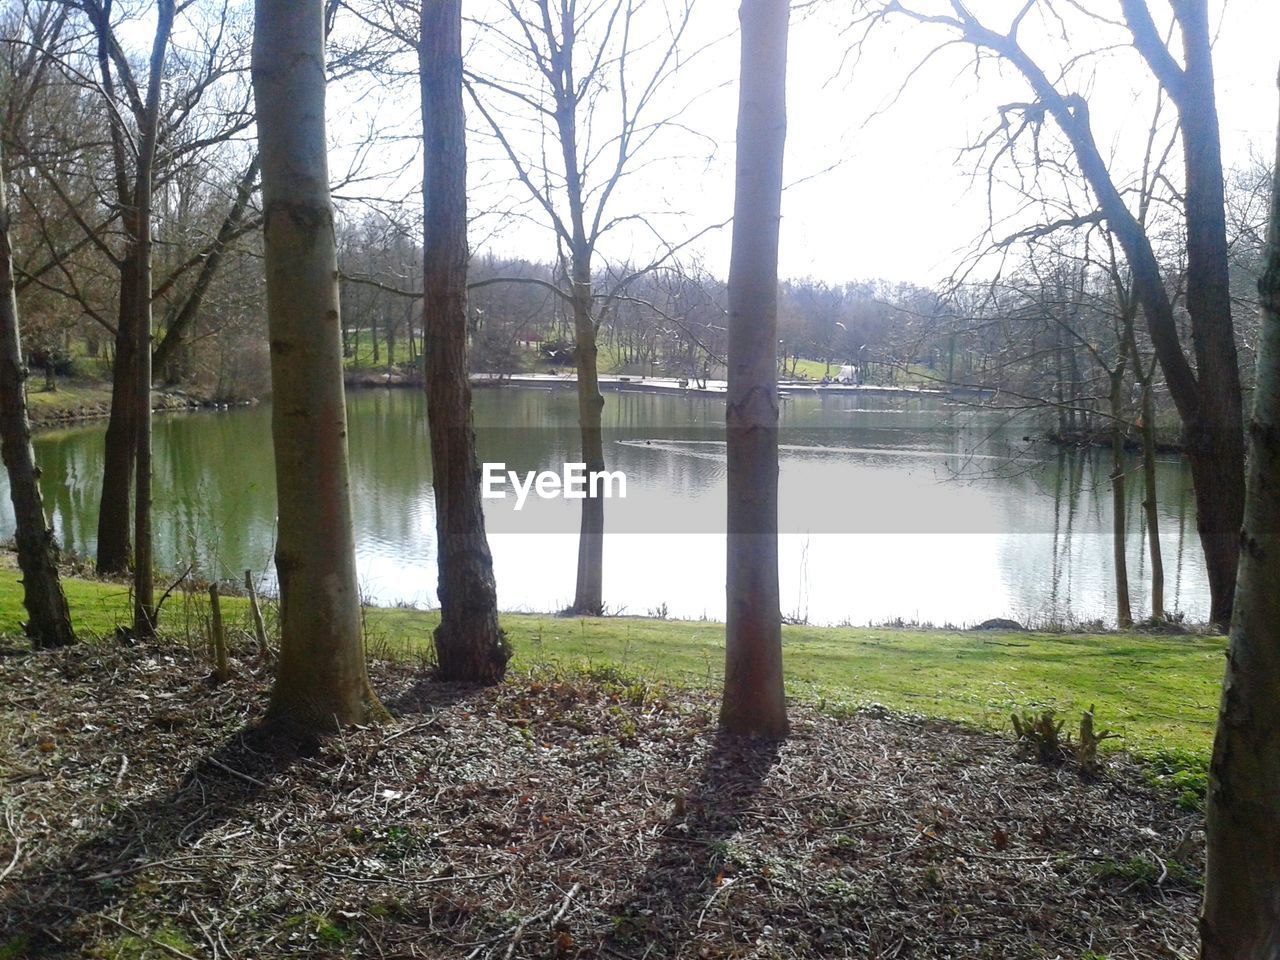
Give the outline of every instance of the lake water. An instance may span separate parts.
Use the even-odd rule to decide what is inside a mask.
[[[781,441],[782,607],[786,616],[815,623],[876,623],[894,620],[964,624],[1002,615],[1030,621],[1114,619],[1109,467],[1098,453],[1064,452],[1023,440],[1033,427],[998,412],[926,398],[796,393],[784,401]],[[610,613],[724,618],[724,399],[634,393],[606,394],[606,460],[627,477],[627,495],[606,505],[605,600]],[[205,574],[237,579],[250,567],[270,586],[276,505],[267,407],[155,418],[155,526],[157,563],[174,571],[193,563]],[[349,394],[352,487],[361,589],[373,603],[435,604],[434,509],[423,397],[415,390],[370,390]],[[486,501],[501,606],[508,610],[551,611],[565,606],[573,596],[578,502],[530,497],[519,511],[513,497]],[[576,397],[571,389],[479,389],[474,397],[480,457],[517,471],[556,470],[576,459]],[[35,440],[47,507],[63,545],[88,556],[93,550],[105,428],[97,425],[42,433]],[[1207,617],[1208,598],[1186,465],[1172,457],[1159,465],[1159,485],[1167,606],[1197,621]],[[1140,465],[1131,463],[1128,553],[1135,615],[1148,614]],[[0,501],[0,535],[11,536],[14,524],[6,489]]]

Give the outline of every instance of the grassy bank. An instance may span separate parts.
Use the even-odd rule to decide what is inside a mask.
[[[27,393],[28,413],[33,424],[55,423],[102,417],[109,415],[111,399],[111,383],[106,381],[58,378],[56,390],[48,391],[42,377],[34,376],[28,383]]]
[[[965,721],[992,729],[1008,729],[1010,711],[1052,706],[1070,720],[1095,703],[1100,724],[1124,736],[1115,744],[1145,756],[1171,752],[1208,756],[1222,671],[1224,639],[1195,636],[1021,634],[784,626],[789,692],[836,710],[877,703],[896,711]],[[543,665],[616,667],[683,685],[714,684],[719,680],[723,655],[723,626],[716,623],[625,618],[565,619],[549,615],[509,614],[502,619],[515,648],[515,668],[525,670]],[[417,658],[428,651],[436,614],[404,609],[369,609],[365,624],[372,654],[394,658]],[[67,588],[78,630],[103,636],[129,619],[128,590],[123,585],[68,579]],[[198,638],[206,599],[171,597],[164,611],[164,629]],[[0,634],[17,635],[22,618],[21,591],[15,570],[0,570]],[[248,629],[245,600],[228,598],[225,612],[233,626]]]
[[[34,377],[28,382],[27,396],[28,414],[32,424],[38,427],[106,419],[111,413],[112,386],[110,381],[76,378],[58,378],[56,390],[47,390],[42,377]],[[153,410],[157,412],[194,409],[205,403],[200,397],[175,390],[165,392],[157,390],[152,395]]]

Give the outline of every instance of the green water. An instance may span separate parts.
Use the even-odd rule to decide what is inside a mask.
[[[1110,489],[1104,460],[1026,442],[1027,422],[931,399],[796,394],[784,401],[781,469],[782,601],[784,614],[820,623],[908,620],[959,624],[1001,615],[1036,620],[1112,618]],[[725,466],[722,399],[625,393],[606,396],[606,460],[626,475],[626,497],[606,504],[605,600],[614,612],[719,618],[723,615]],[[193,564],[205,574],[238,579],[248,567],[271,585],[275,508],[269,408],[263,407],[155,418],[156,561],[171,571]],[[371,602],[431,605],[435,596],[434,510],[423,398],[411,389],[351,393],[349,404],[352,491],[362,588]],[[512,610],[557,610],[572,598],[579,503],[530,497],[518,512],[513,497],[486,501],[501,604]],[[571,390],[503,388],[476,391],[476,419],[481,458],[515,471],[556,470],[576,459],[576,399]],[[36,445],[48,510],[65,547],[92,555],[103,450],[102,425],[39,434]],[[1159,470],[1167,606],[1202,620],[1208,604],[1185,465],[1171,458]],[[1145,615],[1147,574],[1138,464],[1131,473],[1128,547],[1134,611]],[[0,503],[0,535],[12,535],[7,491]]]

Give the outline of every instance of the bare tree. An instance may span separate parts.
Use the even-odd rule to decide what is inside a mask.
[[[16,524],[17,551],[28,618],[24,630],[36,649],[65,646],[76,642],[68,607],[58,573],[53,533],[46,521],[28,421],[24,386],[26,374],[21,347],[9,233],[9,212],[5,187],[3,155],[0,151],[0,448],[7,471]]]
[[[64,25],[59,43],[29,41],[43,67],[53,66],[61,78],[57,96],[74,91],[72,103],[86,115],[76,124],[58,131],[59,142],[51,150],[42,132],[15,125],[7,133],[17,141],[24,163],[62,209],[59,217],[36,215],[47,243],[43,263],[26,271],[23,281],[77,304],[114,339],[112,399],[99,514],[98,565],[101,572],[122,573],[131,566],[130,506],[141,436],[149,408],[149,383],[142,382],[150,367],[152,299],[174,288],[174,275],[155,283],[153,206],[170,179],[190,167],[252,121],[235,75],[243,68],[230,8],[164,2],[143,6],[127,5],[121,0],[58,0]],[[138,16],[153,17],[149,54],[141,58],[124,42]],[[139,580],[137,615],[143,633],[147,632],[148,586]],[[199,39],[194,45],[171,43],[175,19],[181,10],[186,33]],[[206,274],[217,269],[218,255],[177,266],[177,275],[202,265]],[[150,559],[132,557],[136,577],[146,579]],[[135,528],[148,528],[145,488],[141,516],[134,516]],[[86,253],[99,258],[89,271],[78,257]],[[115,285],[102,282],[108,272],[115,276]],[[32,211],[51,205],[27,202]],[[66,236],[68,223],[80,237]],[[134,549],[150,552],[145,542]]]
[[[252,66],[262,173],[265,253],[273,394],[272,429],[278,502],[277,570],[281,597],[281,659],[268,713],[274,718],[315,730],[368,721],[384,713],[369,683],[363,648],[351,508],[333,211],[330,200],[325,122],[324,0],[257,0]]]
[[[573,321],[582,457],[588,473],[605,470],[602,425],[603,398],[598,383],[598,333],[602,318],[597,309],[594,268],[602,240],[617,227],[644,220],[637,211],[617,216],[612,211],[615,190],[663,130],[674,126],[683,106],[663,116],[653,116],[661,94],[669,89],[681,63],[677,48],[689,22],[692,0],[652,5],[666,24],[666,35],[658,42],[641,38],[640,13],[645,5],[632,0],[553,3],[548,0],[503,0],[504,22],[485,25],[500,49],[514,52],[535,78],[532,82],[468,74],[468,88],[479,113],[513,167],[517,179],[554,231]],[[573,612],[598,615],[603,609],[603,560],[604,504],[600,496],[583,499]],[[545,126],[555,139],[555,160],[548,157],[538,142],[526,151],[509,121],[516,116]],[[602,115],[607,104],[618,109],[612,124]]]
[[[136,378],[132,386],[134,393],[136,465],[134,516],[134,635],[141,639],[154,638],[156,614],[151,519],[152,453],[151,449],[152,313],[152,233],[153,175],[160,124],[161,90],[166,52],[175,14],[175,0],[159,0],[146,97],[138,117],[138,141],[131,215],[125,218],[132,229],[132,276],[127,278],[133,288],[134,315],[131,320],[137,366]]]
[[[1280,744],[1280,592],[1275,588],[1280,581],[1280,138],[1278,134],[1276,172],[1273,179],[1267,259],[1259,287],[1262,328],[1253,416],[1250,425],[1249,476],[1238,583],[1207,796],[1207,859],[1204,908],[1201,920],[1202,960],[1269,960],[1280,954]]]
[[[930,14],[905,7],[899,0],[872,0],[872,21],[895,13],[946,29],[980,52],[993,54],[1019,71],[1035,97],[1030,103],[1005,104],[1001,109],[1016,134],[1037,134],[1048,116],[1069,141],[1076,162],[1097,203],[1097,217],[1105,219],[1125,255],[1149,334],[1182,425],[1195,488],[1199,531],[1211,588],[1211,620],[1224,629],[1230,621],[1244,492],[1243,406],[1231,312],[1220,139],[1214,88],[1207,0],[1189,0],[1172,5],[1173,23],[1181,37],[1181,65],[1161,38],[1145,0],[1120,0],[1125,23],[1115,23],[1077,3],[1069,5],[1096,30],[1117,28],[1139,53],[1179,113],[1185,177],[1186,280],[1191,357],[1184,346],[1168,283],[1148,230],[1130,207],[1097,143],[1087,97],[1072,89],[1067,71],[1055,81],[1021,44],[1018,33],[1031,12],[1043,7],[1044,15],[1059,25],[1061,13],[1050,0],[1026,0],[1004,31],[985,25],[959,0],[950,0],[950,14]]]
[[[720,725],[730,733],[781,737],[788,729],[783,681],[778,562],[778,511],[777,278],[783,159],[786,130],[786,76],[789,0],[743,0],[739,11],[742,37],[733,235],[729,283],[728,393],[726,406],[728,501],[726,667]]]
[[[434,634],[440,676],[446,680],[496,684],[503,678],[511,650],[498,623],[496,589],[484,521],[474,435],[467,358],[467,260],[466,135],[462,88],[461,0],[422,0],[419,58],[424,147],[424,239],[423,310],[427,393],[437,536],[438,592],[442,619]]]
[[[149,450],[138,463],[140,431],[149,428],[149,379],[146,383],[147,398],[141,398],[144,366],[138,351],[150,349],[151,205],[164,65],[176,7],[170,0],[159,5],[146,81],[140,83],[116,36],[111,0],[85,0],[84,11],[92,26],[97,46],[96,57],[107,116],[116,197],[124,238],[124,254],[118,258],[108,250],[120,271],[120,286],[111,415],[108,423],[99,516],[97,565],[99,573],[121,573],[129,567],[131,481],[150,472]],[[135,627],[149,633],[151,588],[144,582],[135,600]],[[134,536],[141,532],[149,536],[149,489],[134,492],[142,516],[135,517]],[[138,571],[138,559],[150,560],[150,542],[134,546],[135,577],[150,578]],[[141,405],[147,406],[146,424],[141,423]],[[132,118],[132,129],[126,125],[126,115]],[[145,368],[149,376],[149,354]]]

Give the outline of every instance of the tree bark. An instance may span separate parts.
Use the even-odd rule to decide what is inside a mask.
[[[588,475],[605,470],[602,425],[603,400],[598,381],[598,349],[594,322],[590,309],[592,293],[590,273],[590,257],[589,253],[574,258],[573,285],[573,305],[579,418],[583,460]],[[589,491],[582,503],[575,595],[572,613],[599,617],[603,612],[604,501],[601,497],[591,495]]]
[[[1135,370],[1139,371],[1141,390],[1141,435],[1144,483],[1144,498],[1143,505],[1146,517],[1148,545],[1151,569],[1151,616],[1154,622],[1165,620],[1163,555],[1159,531],[1160,527],[1157,488],[1156,464],[1157,458],[1155,431],[1155,413],[1151,371],[1141,379],[1142,362],[1136,353],[1136,348],[1131,347],[1134,351]]]
[[[23,628],[35,649],[66,646],[75,642],[69,611],[57,569],[54,536],[46,520],[32,444],[24,390],[26,371],[22,356],[9,229],[10,216],[7,203],[2,155],[0,155],[0,451],[7,471],[16,524],[16,544],[28,619]]]
[[[566,173],[566,190],[571,218],[570,274],[580,432],[583,462],[588,475],[605,470],[602,428],[603,397],[599,388],[597,331],[593,313],[592,244],[587,235],[584,191],[577,152],[576,103],[571,100],[561,104],[556,114]],[[603,614],[604,501],[589,490],[582,502],[574,604],[569,610],[575,614],[597,616]],[[572,50],[572,46],[560,48],[559,55],[572,65]],[[576,91],[567,88],[560,92],[561,97],[575,97]]]
[[[1206,884],[1201,927],[1203,960],[1267,960],[1280,956],[1280,697],[1280,534],[1280,140],[1278,136],[1266,266],[1259,282],[1262,325],[1253,416],[1249,429],[1251,445],[1242,546],[1225,675],[1208,786]]]
[[[103,476],[99,505],[97,538],[96,571],[100,576],[117,576],[128,572],[131,559],[131,507],[135,449],[135,405],[132,401],[133,387],[137,380],[136,341],[131,322],[136,313],[134,306],[135,285],[125,279],[134,272],[133,261],[136,254],[130,249],[120,270],[121,281],[117,332],[114,345],[115,353],[112,366],[112,400],[105,438]]]
[[[370,686],[364,657],[351,511],[334,220],[330,199],[325,130],[324,0],[257,0],[251,69],[257,110],[264,211],[264,250],[273,396],[272,427],[278,502],[277,572],[281,599],[281,643],[279,668],[268,711],[270,718],[313,731],[369,721],[385,714]]]
[[[158,0],[157,23],[151,56],[147,95],[139,137],[136,178],[133,194],[137,255],[133,265],[134,307],[137,313],[132,325],[136,339],[134,395],[135,444],[134,565],[134,636],[140,639],[154,638],[156,628],[151,518],[152,494],[151,417],[152,341],[152,176],[159,132],[160,102],[166,52],[175,13],[175,0]]]
[[[1124,361],[1118,361],[1115,369],[1110,372],[1110,389],[1109,394],[1111,421],[1112,470],[1110,475],[1113,501],[1113,561],[1116,596],[1117,626],[1124,630],[1133,626],[1128,576],[1126,545],[1126,517],[1124,428],[1122,398],[1125,368]]]
[[[496,589],[481,500],[467,361],[466,277],[467,273],[466,134],[462,90],[461,0],[422,0],[419,66],[424,144],[424,303],[425,372],[437,536],[438,593],[442,619],[434,634],[440,679],[489,684],[502,681],[511,652],[498,621]]]
[[[728,497],[726,669],[720,724],[729,733],[782,737],[788,729],[783,681],[778,564],[778,525],[777,272],[783,161],[786,127],[786,73],[789,0],[743,0],[740,9],[742,39],[734,214],[729,283],[728,391],[726,408]]]

